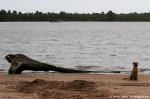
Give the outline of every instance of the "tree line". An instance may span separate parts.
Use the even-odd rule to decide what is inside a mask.
[[[44,13],[40,11],[37,11],[33,13],[33,12],[24,13],[15,11],[14,9],[14,11],[10,11],[10,10],[7,11],[3,9],[0,12],[0,22],[23,21],[48,21],[58,19],[64,21],[150,21],[150,12],[146,13],[135,13],[137,12],[125,14],[123,13],[117,14],[112,11],[108,11],[107,13],[102,12],[100,13],[69,13],[62,11],[59,13],[50,12]]]

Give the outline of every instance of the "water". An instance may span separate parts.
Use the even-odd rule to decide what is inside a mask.
[[[1,22],[0,25],[0,67],[7,71],[10,65],[5,59],[4,56],[11,53],[21,53],[39,61],[49,63],[58,66],[70,68],[81,68],[86,67],[83,69],[102,70],[130,70],[132,67],[132,61],[139,61],[139,68],[145,69],[149,68],[150,60],[150,22],[63,22],[59,23],[41,22],[7,22],[5,23]]]

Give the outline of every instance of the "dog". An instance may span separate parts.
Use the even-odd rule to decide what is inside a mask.
[[[133,68],[130,76],[130,80],[138,80],[138,62],[133,62]]]

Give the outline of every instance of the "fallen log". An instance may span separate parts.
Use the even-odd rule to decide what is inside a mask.
[[[11,62],[11,65],[8,73],[11,74],[21,74],[22,71],[26,70],[41,71],[48,71],[52,70],[50,71],[55,71],[65,73],[86,73],[90,71],[86,71],[71,69],[67,68],[57,67],[53,65],[48,64],[37,61],[30,58],[25,55],[21,54],[7,54],[9,55],[5,56],[5,58],[10,64]]]
[[[89,71],[79,70],[67,68],[57,67],[53,65],[48,64],[40,62],[30,58],[25,55],[21,54],[7,54],[9,55],[5,56],[5,58],[11,65],[8,72],[10,74],[20,74],[24,71],[26,70],[39,71],[54,71],[64,73],[119,73],[122,71]]]

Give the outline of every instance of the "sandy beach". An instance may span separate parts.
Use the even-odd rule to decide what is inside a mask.
[[[6,73],[0,73],[0,99],[138,99],[149,99],[150,95],[150,75],[147,75],[139,74],[139,80],[137,81],[131,81],[127,78],[129,78],[129,74],[74,74],[54,73],[25,73],[17,75],[9,75]]]

